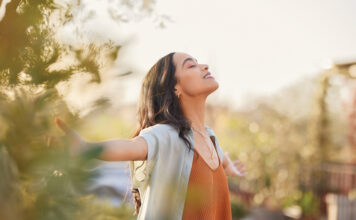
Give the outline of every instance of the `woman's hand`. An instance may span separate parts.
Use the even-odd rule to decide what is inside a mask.
[[[64,132],[65,136],[65,137],[68,141],[70,146],[69,145],[69,150],[71,155],[75,155],[82,151],[85,146],[86,143],[82,137],[74,130],[70,128],[60,119],[56,117],[55,120],[56,125]]]
[[[233,161],[232,162],[230,158],[228,153],[227,151],[224,155],[224,161],[225,167],[224,165],[225,174],[228,176],[234,176],[238,177],[245,176],[247,173],[245,169],[245,164],[237,160]]]
[[[100,154],[95,157],[98,159],[108,161],[123,161],[142,160],[146,160],[148,155],[148,146],[146,141],[142,137],[138,136],[134,138],[126,140],[127,139],[116,138],[98,142],[91,142],[83,140],[79,134],[75,131],[67,126],[63,121],[58,118],[55,118],[56,125],[65,133],[65,139],[68,140],[70,149],[70,155],[76,155],[80,153],[88,150],[100,148]]]

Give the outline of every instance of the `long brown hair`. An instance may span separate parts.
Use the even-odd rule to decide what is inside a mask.
[[[183,139],[190,151],[191,149],[191,144],[187,137],[187,135],[190,130],[190,122],[184,115],[180,106],[179,99],[175,94],[174,89],[177,82],[177,79],[175,75],[176,67],[173,61],[174,52],[172,52],[159,59],[150,69],[144,79],[141,89],[137,112],[138,116],[138,127],[133,136],[136,137],[142,129],[158,124],[169,124],[178,129],[179,133],[179,137]],[[137,189],[133,188],[131,192],[134,194],[135,206],[135,214],[137,214],[141,205],[141,201],[139,193]]]

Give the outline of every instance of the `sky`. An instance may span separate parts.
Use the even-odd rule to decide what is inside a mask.
[[[301,79],[319,74],[325,65],[335,60],[356,60],[356,0],[268,0],[251,0],[247,1],[235,0],[155,0],[154,14],[169,16],[170,20],[165,23],[166,28],[157,28],[152,18],[134,22],[123,23],[111,21],[105,10],[107,6],[101,1],[100,5],[93,0],[89,7],[96,11],[97,15],[86,27],[88,36],[105,39],[110,38],[125,45],[119,55],[118,64],[123,71],[130,66],[135,66],[134,75],[114,79],[108,75],[101,86],[95,86],[97,96],[102,95],[110,96],[113,104],[119,106],[124,103],[136,103],[143,78],[151,66],[161,57],[172,51],[186,52],[197,59],[199,63],[205,63],[209,65],[210,71],[219,83],[219,88],[207,101],[229,104],[234,108],[242,107],[250,97],[271,95]],[[75,101],[78,105],[84,105],[96,96],[90,91],[94,88],[89,86],[85,98],[79,87],[71,92],[71,99],[73,103],[78,93],[82,96],[81,102]],[[67,31],[67,35],[71,34],[70,28]]]

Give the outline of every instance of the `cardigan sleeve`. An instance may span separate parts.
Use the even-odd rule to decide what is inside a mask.
[[[143,138],[146,141],[147,145],[147,163],[153,163],[156,158],[160,140],[159,136],[160,136],[159,132],[156,130],[159,130],[155,127],[150,127],[143,129],[139,134],[139,136]]]
[[[147,145],[147,159],[140,161],[131,161],[131,169],[133,185],[138,186],[147,185],[149,179],[156,164],[158,158],[159,150],[167,141],[168,137],[167,127],[163,125],[157,124],[158,125],[151,126],[141,130],[138,136],[142,137],[146,141]]]

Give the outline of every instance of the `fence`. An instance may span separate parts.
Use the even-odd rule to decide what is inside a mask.
[[[323,214],[327,215],[328,220],[356,220],[356,164],[344,163],[335,163],[329,162],[322,164],[316,168],[309,169],[309,175],[304,175],[300,177],[302,187],[311,189],[318,194],[321,202],[321,210]],[[303,168],[301,173],[306,172],[306,168]]]

